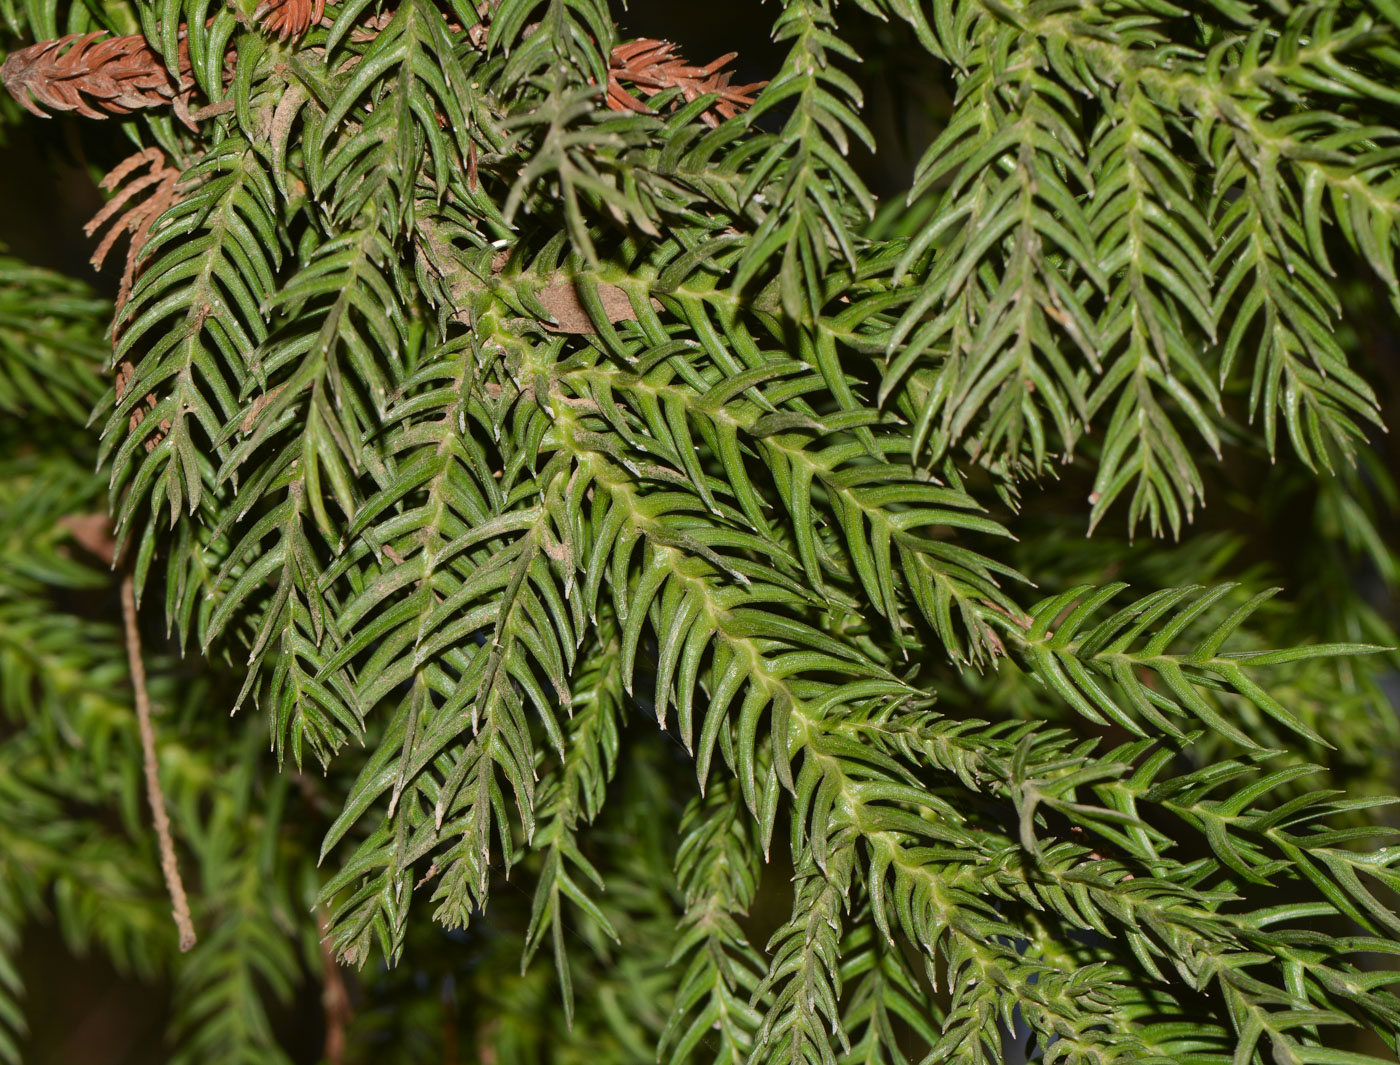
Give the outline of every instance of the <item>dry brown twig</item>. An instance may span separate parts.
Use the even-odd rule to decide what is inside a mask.
[[[340,1065],[344,1062],[347,1039],[346,1029],[353,1018],[353,1007],[345,981],[330,941],[328,917],[324,910],[317,909],[320,936],[320,951],[322,963],[322,1005],[325,1022],[323,1057],[327,1065]]]
[[[120,588],[125,644],[128,656],[129,673],[143,754],[143,768],[148,801],[152,810],[162,872],[172,904],[172,917],[177,928],[179,948],[184,953],[197,943],[187,896],[179,869],[158,770],[158,757],[147,684],[132,573],[129,567],[123,567]],[[116,546],[110,517],[104,513],[65,516],[60,523],[81,547],[108,565],[116,564]]]
[[[197,942],[187,897],[179,869],[163,792],[159,779],[157,750],[146,680],[132,575],[128,569],[123,573],[120,589],[131,680],[143,753],[143,764],[147,795],[157,836],[161,868],[172,904],[172,916],[178,932],[179,949],[183,952],[190,950]]]

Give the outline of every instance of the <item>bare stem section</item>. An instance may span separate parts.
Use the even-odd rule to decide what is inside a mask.
[[[179,947],[182,952],[190,950],[197,942],[186,893],[179,870],[163,793],[159,779],[155,737],[150,708],[138,623],[133,581],[129,571],[122,576],[121,596],[131,679],[141,739],[146,788],[158,841],[162,872],[173,907],[172,916],[178,931]]]
[[[325,1035],[323,1056],[327,1065],[340,1065],[344,1062],[347,1043],[347,1027],[354,1015],[351,999],[329,938],[329,921],[326,912],[322,910],[317,912],[321,934],[320,944],[323,967],[322,1003],[325,1019]]]

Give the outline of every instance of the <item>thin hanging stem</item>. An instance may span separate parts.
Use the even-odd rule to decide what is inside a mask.
[[[179,870],[163,793],[159,780],[156,747],[140,639],[133,580],[128,570],[123,574],[120,587],[130,672],[143,752],[145,783],[158,841],[162,872],[173,907],[172,916],[178,931],[179,949],[183,952],[190,950],[197,942],[186,893]]]
[[[329,920],[326,911],[318,909],[318,922],[321,934],[320,947],[323,969],[322,1003],[325,1020],[325,1032],[323,1057],[327,1065],[343,1065],[347,1043],[347,1027],[353,1016],[353,1010],[348,990],[329,937]]]

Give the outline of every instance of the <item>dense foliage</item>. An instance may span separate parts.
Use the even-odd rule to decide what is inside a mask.
[[[1388,807],[1400,731],[1383,686],[1398,664],[1389,601],[1400,579],[1379,389],[1395,361],[1378,329],[1400,304],[1400,10],[1390,1],[793,0],[758,8],[786,57],[756,85],[624,31],[604,0],[240,2],[2,0],[12,42],[3,83],[27,110],[118,121],[136,151],[102,181],[112,199],[89,227],[99,262],[125,255],[114,308],[72,280],[0,259],[0,1061],[20,1060],[24,1026],[16,958],[25,924],[52,911],[69,943],[171,991],[175,1062],[393,1062],[1169,1062],[1355,1065],[1396,1058],[1400,861]],[[876,148],[858,78],[862,58],[906,61],[936,128],[905,195],[878,201],[861,175]],[[199,941],[181,956],[150,824],[118,587],[139,589],[161,780]],[[313,1051],[287,1040],[309,1008],[326,1035]]]

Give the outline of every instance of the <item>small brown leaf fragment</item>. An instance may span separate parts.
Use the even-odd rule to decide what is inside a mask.
[[[256,424],[262,411],[270,404],[283,389],[286,385],[280,385],[257,397],[249,407],[240,424],[240,431],[246,434],[252,430]]]
[[[594,334],[597,330],[578,296],[576,287],[571,281],[562,280],[554,282],[539,292],[537,298],[554,319],[554,324],[544,323],[546,329],[552,332],[584,334]],[[616,294],[621,295],[625,310],[616,318],[609,316],[612,321],[635,318],[631,303],[621,291],[615,289]],[[605,286],[599,285],[599,296],[605,308],[617,301],[609,299],[612,293],[605,292]]]
[[[578,334],[596,334],[598,330],[581,301],[574,283],[566,278],[553,282],[537,294],[537,298],[554,319],[556,324],[542,323],[550,332]],[[600,282],[597,286],[598,296],[609,322],[634,321],[638,316],[630,298],[622,287]],[[659,308],[659,301],[652,299],[653,306]]]

